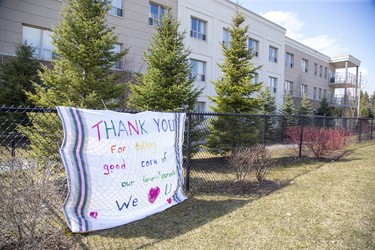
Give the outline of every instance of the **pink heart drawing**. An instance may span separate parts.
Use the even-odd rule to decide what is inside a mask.
[[[170,205],[172,201],[172,199],[170,198],[168,198],[167,201]]]
[[[158,187],[154,187],[156,188],[152,188],[149,190],[148,199],[150,203],[154,203],[154,202],[157,198],[160,192],[160,188]]]
[[[98,213],[99,212],[95,212],[93,211],[88,214],[95,219],[97,219]]]

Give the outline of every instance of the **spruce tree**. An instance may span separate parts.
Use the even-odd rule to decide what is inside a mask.
[[[40,85],[41,81],[38,75],[38,72],[41,68],[39,60],[33,57],[34,49],[30,45],[26,44],[17,44],[16,46],[14,59],[5,64],[0,65],[0,105],[13,106],[28,106],[33,104],[27,99],[26,92],[34,93],[34,87],[32,83],[33,81],[36,84]]]
[[[178,111],[182,109],[186,111],[192,111],[199,95],[201,94],[202,89],[194,87],[194,80],[190,76],[191,71],[189,59],[190,50],[185,47],[184,42],[186,32],[179,32],[179,24],[176,18],[172,16],[171,11],[168,11],[162,18],[160,25],[156,27],[156,32],[153,37],[149,47],[144,56],[147,66],[147,73],[137,77],[135,83],[130,85],[131,92],[128,99],[128,107],[140,110],[174,111]]]
[[[318,126],[324,126],[333,127],[334,123],[334,121],[331,117],[333,116],[333,112],[331,107],[330,107],[328,102],[326,98],[324,97],[321,102],[319,107],[316,113],[316,115],[321,116],[326,116],[323,118],[318,118],[317,123]],[[328,117],[330,118],[327,118]]]
[[[117,42],[117,38],[114,34],[114,27],[109,27],[106,23],[106,15],[110,7],[107,0],[66,0],[59,25],[53,29],[52,42],[55,48],[56,57],[52,62],[52,68],[43,66],[43,71],[39,74],[43,84],[41,85],[34,84],[36,93],[28,92],[28,99],[40,107],[52,107],[60,105],[98,109],[104,109],[102,101],[109,107],[120,105],[120,98],[124,91],[124,85],[115,83],[119,76],[112,71],[112,67],[126,54],[126,50],[116,54],[114,47]],[[33,127],[21,127],[21,132],[30,139],[33,154],[41,160],[47,159],[54,161],[59,161],[58,151],[59,143],[62,139],[62,129],[60,120],[55,113],[35,113],[30,115]]]
[[[39,60],[33,57],[34,50],[30,45],[18,43],[15,47],[15,52],[16,56],[9,62],[0,66],[0,106],[4,105],[7,106],[14,106],[18,107],[21,106],[25,107],[34,105],[28,100],[25,91],[34,92],[33,82],[40,85],[40,79],[37,72],[41,69]],[[17,112],[10,112],[1,114],[0,129],[0,133],[8,134],[15,131],[18,125],[27,125],[29,122],[25,113]]]
[[[281,120],[283,131],[288,128],[288,127],[293,126],[296,124],[296,119],[294,115],[296,114],[296,111],[292,95],[288,92],[284,97],[283,103],[280,110]]]
[[[300,106],[298,110],[298,114],[301,115],[312,115],[313,111],[312,104],[310,100],[309,101],[308,97],[306,93],[301,100]]]
[[[258,109],[259,101],[253,94],[261,90],[261,83],[255,83],[254,78],[257,73],[257,70],[261,67],[254,67],[252,62],[253,54],[251,48],[247,47],[248,33],[248,26],[243,26],[246,17],[237,10],[234,17],[233,17],[231,26],[228,30],[231,36],[230,46],[222,45],[222,49],[224,57],[224,63],[219,64],[222,74],[219,79],[213,82],[216,91],[216,95],[209,98],[216,105],[211,108],[215,112],[242,113],[253,113]]]
[[[304,94],[303,98],[301,99],[300,106],[298,110],[298,114],[304,116],[308,116],[313,114],[313,109],[311,101],[308,98],[307,94]],[[308,117],[301,117],[300,120],[300,122],[304,122],[302,123],[306,125],[312,120]]]
[[[267,115],[263,117],[263,121],[260,122],[263,126],[264,136],[265,142],[273,138],[275,134],[275,130],[276,116],[267,116],[275,114],[276,110],[276,103],[275,98],[271,93],[269,89],[270,88],[264,88],[259,92],[258,96],[259,104],[259,113],[262,114]]]
[[[114,34],[114,27],[109,27],[106,23],[106,15],[110,7],[107,0],[66,0],[62,14],[62,18],[58,26],[54,28],[52,38],[52,43],[55,47],[56,59],[52,61],[52,68],[43,67],[43,71],[40,75],[44,86],[35,85],[36,94],[29,93],[29,98],[32,102],[41,107],[48,107],[60,105],[75,106],[90,108],[103,108],[102,101],[111,106],[119,106],[121,97],[124,91],[124,85],[115,83],[119,76],[113,72],[112,68],[126,53],[126,49],[119,53],[114,52],[114,47],[117,42],[118,37]]]
[[[222,74],[219,79],[213,82],[216,92],[216,96],[211,96],[210,99],[213,103],[212,110],[219,113],[253,113],[257,111],[259,107],[259,100],[253,95],[261,89],[261,83],[255,83],[254,78],[257,72],[260,67],[255,67],[251,61],[253,57],[252,49],[247,47],[248,34],[248,26],[244,25],[245,20],[245,16],[237,10],[232,20],[231,25],[228,30],[231,36],[231,41],[229,46],[222,44],[222,49],[224,57],[223,63],[219,64]],[[244,146],[249,146],[255,144],[259,138],[257,131],[259,129],[257,120],[250,117],[230,116],[219,116],[212,120],[209,128],[211,132],[207,139],[208,145],[210,149],[213,153],[229,153],[237,147]]]

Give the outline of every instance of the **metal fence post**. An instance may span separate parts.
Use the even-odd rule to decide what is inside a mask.
[[[361,143],[361,137],[362,129],[362,125],[361,118],[358,118],[359,126],[359,127],[358,142]]]
[[[266,114],[263,114],[263,129],[262,133],[263,131],[262,136],[262,144],[265,145],[265,138],[266,130],[265,132],[266,128]]]
[[[11,156],[14,157],[15,157],[15,138],[17,137],[13,136],[12,138],[11,145]]]
[[[372,118],[371,123],[370,137],[370,140],[373,140],[373,124],[374,118]]]
[[[302,155],[302,148],[303,136],[304,120],[301,116],[300,118],[301,124],[300,134],[300,138],[299,153],[299,157],[303,156]]]
[[[326,128],[326,114],[324,114],[323,124],[323,128]]]
[[[187,132],[186,137],[187,135],[186,142],[186,178],[185,176],[186,182],[186,191],[189,191],[190,185],[190,162],[191,140],[191,113],[187,113]]]

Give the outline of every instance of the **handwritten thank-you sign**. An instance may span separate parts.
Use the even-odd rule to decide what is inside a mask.
[[[162,211],[186,199],[183,191],[182,149],[185,114],[175,113],[144,112],[136,114],[121,113],[112,111],[105,111],[89,110],[66,107],[58,107],[57,109],[63,123],[64,133],[64,138],[60,153],[65,166],[69,187],[69,192],[63,208],[70,229],[74,232],[84,232],[109,228],[132,222]]]

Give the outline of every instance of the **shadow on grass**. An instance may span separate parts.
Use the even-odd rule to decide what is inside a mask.
[[[191,197],[185,201],[160,213],[154,215],[142,220],[133,222],[129,224],[111,229],[94,232],[81,235],[83,241],[87,242],[87,249],[95,248],[96,249],[136,249],[143,248],[167,239],[171,239],[200,227],[217,218],[225,215],[247,204],[251,200],[227,197],[219,199],[211,198],[200,199],[196,197]],[[139,239],[139,241],[130,243],[129,239]]]

